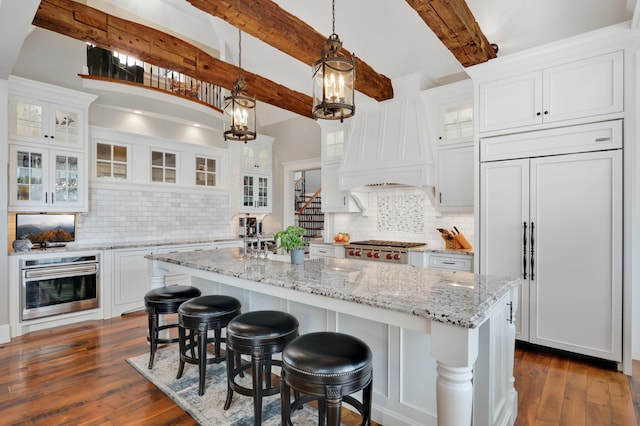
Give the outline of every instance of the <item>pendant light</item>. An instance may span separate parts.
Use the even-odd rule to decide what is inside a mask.
[[[230,140],[245,142],[256,139],[256,122],[255,115],[256,99],[245,94],[246,84],[242,75],[241,54],[241,30],[239,30],[239,62],[238,66],[240,70],[237,80],[233,83],[233,87],[230,95],[224,98],[225,127],[224,136],[225,141]]]
[[[332,33],[326,41],[321,59],[312,64],[313,84],[313,117],[317,119],[328,119],[332,120],[349,118],[355,114],[354,94],[355,78],[355,57],[346,57],[341,51],[342,43],[335,31],[335,0],[332,0]]]

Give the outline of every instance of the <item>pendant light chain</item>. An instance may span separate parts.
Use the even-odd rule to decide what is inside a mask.
[[[238,58],[239,62],[238,66],[241,70],[242,69],[241,56],[242,58],[241,43],[241,36],[242,32],[239,28],[239,38],[238,36],[239,44],[239,54]]]
[[[335,34],[335,0],[332,0],[332,34]]]

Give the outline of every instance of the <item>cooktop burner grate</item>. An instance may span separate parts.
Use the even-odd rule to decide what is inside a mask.
[[[402,242],[398,241],[378,240],[367,240],[363,241],[352,242],[348,245],[354,246],[358,245],[363,246],[382,246],[391,247],[408,248],[420,246],[425,245],[425,243],[415,242]]]

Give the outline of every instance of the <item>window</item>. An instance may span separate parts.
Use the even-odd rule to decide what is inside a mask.
[[[127,179],[128,177],[127,167],[128,163],[128,150],[127,146],[113,144],[102,142],[98,142],[96,145],[96,178],[106,178]]]
[[[216,176],[216,159],[204,157],[200,157],[196,156],[196,186],[205,186],[214,187],[217,185]]]
[[[151,178],[152,182],[176,183],[176,176],[177,172],[176,165],[177,161],[176,160],[177,155],[174,153],[158,151],[151,151],[151,171],[152,175]]]

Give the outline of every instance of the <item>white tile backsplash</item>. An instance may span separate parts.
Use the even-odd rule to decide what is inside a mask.
[[[333,214],[335,232],[350,232],[351,241],[374,239],[419,242],[426,242],[428,247],[440,249],[444,247],[444,242],[436,228],[445,228],[451,230],[455,225],[473,245],[474,234],[474,217],[472,213],[445,213],[437,211],[433,206],[429,197],[425,191],[415,188],[394,188],[378,190],[369,193],[367,217],[357,213],[339,213]]]
[[[76,231],[76,242],[84,243],[154,243],[184,241],[196,241],[233,238],[235,234],[228,208],[228,196],[224,194],[211,194],[162,190],[137,190],[133,191],[98,188],[91,188],[89,212],[78,216]]]

